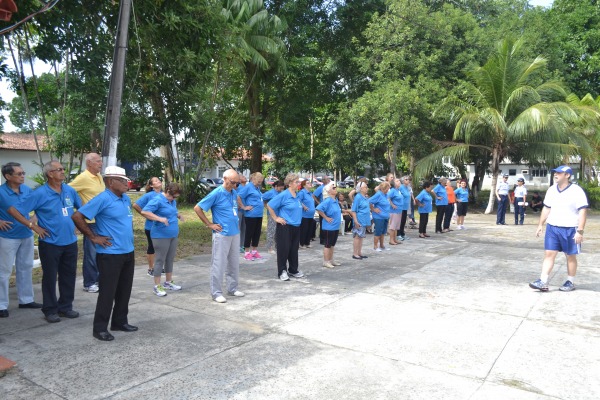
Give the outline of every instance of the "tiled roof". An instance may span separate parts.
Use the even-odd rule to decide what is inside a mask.
[[[4,133],[0,135],[0,149],[15,150],[27,150],[36,151],[36,148],[34,138],[32,134],[28,134],[11,132],[9,133]],[[38,134],[38,141],[40,149],[44,150],[46,142],[46,137]]]

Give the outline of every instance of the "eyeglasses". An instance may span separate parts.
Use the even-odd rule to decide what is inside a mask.
[[[16,172],[18,173],[13,173],[10,175],[17,176],[24,176],[27,174],[24,172]]]
[[[62,168],[58,168],[48,171],[51,172],[64,172],[65,170],[65,168],[61,167]]]

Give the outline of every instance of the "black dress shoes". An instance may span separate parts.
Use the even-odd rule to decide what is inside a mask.
[[[95,338],[102,341],[110,341],[114,340],[114,336],[109,333],[108,331],[104,331],[100,332],[93,331],[93,334],[94,338]]]
[[[59,311],[58,314],[61,317],[72,318],[70,319],[79,317],[79,313],[73,310],[69,310],[67,311]]]
[[[6,310],[0,310],[0,318],[5,318],[9,317],[9,311],[5,309]]]
[[[58,314],[48,314],[50,315],[46,315],[45,318],[49,323],[56,323],[61,321],[61,320]]]
[[[42,304],[34,302],[30,302],[30,303],[23,304],[19,304],[19,308],[39,309],[42,308]]]
[[[114,331],[134,332],[138,330],[138,328],[139,327],[128,324],[124,324],[120,326],[111,326],[111,330]]]

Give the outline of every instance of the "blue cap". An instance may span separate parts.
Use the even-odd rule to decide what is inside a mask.
[[[563,173],[567,173],[571,175],[573,174],[571,167],[570,167],[566,165],[562,165],[564,166],[560,166],[552,170],[554,172]]]

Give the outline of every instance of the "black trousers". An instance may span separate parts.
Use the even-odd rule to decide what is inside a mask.
[[[313,236],[313,231],[314,233],[316,223],[314,218],[302,218],[300,228],[300,232],[299,245],[305,246],[310,245],[311,240]]]
[[[99,281],[100,290],[98,296],[93,324],[93,330],[97,332],[106,331],[112,313],[112,326],[120,326],[128,323],[128,305],[130,298],[134,273],[135,259],[134,252],[123,254],[109,254],[97,253],[96,261],[100,272]]]
[[[446,206],[443,223],[443,229],[449,229],[451,222],[452,216],[454,212],[454,203],[451,203]]]
[[[445,205],[436,205],[437,212],[436,214],[435,231],[437,232],[441,232],[443,228],[442,229],[442,224],[444,216],[447,206]]]
[[[262,223],[262,217],[251,217],[245,216],[245,227],[246,229],[244,239],[244,246],[247,250],[250,246],[254,247],[258,247],[259,242],[261,233]]]
[[[285,225],[277,224],[275,237],[277,250],[277,255],[278,277],[286,270],[290,273],[297,273],[299,265],[298,257],[300,234],[300,226],[294,226],[287,224]],[[289,267],[286,266],[289,262]]]
[[[420,214],[419,227],[419,233],[421,234],[425,234],[428,222],[429,217],[429,213],[422,213]]]
[[[349,215],[345,214],[343,215],[344,223],[344,230],[345,232],[349,232],[350,231],[352,227],[353,221],[352,217]]]
[[[39,254],[43,272],[42,283],[43,304],[42,311],[46,316],[72,310],[76,278],[77,258],[78,253],[77,242],[63,246],[49,244],[42,240],[39,240]],[[60,298],[57,299],[56,290],[57,279]]]
[[[404,237],[405,235],[405,228],[407,220],[408,214],[408,210],[404,210],[402,211],[401,222],[399,232],[400,236]]]

